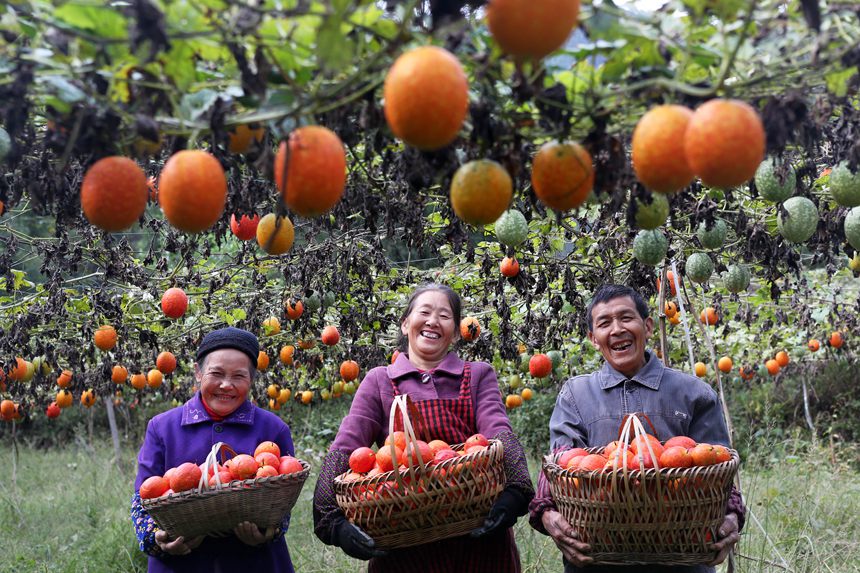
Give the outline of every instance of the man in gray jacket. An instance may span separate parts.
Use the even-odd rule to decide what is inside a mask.
[[[729,445],[729,436],[716,393],[710,386],[698,378],[667,367],[645,347],[653,331],[653,320],[641,295],[630,287],[617,285],[602,285],[587,308],[589,339],[606,361],[601,369],[590,374],[575,376],[566,382],[559,393],[550,422],[550,438],[553,452],[576,447],[599,447],[618,439],[619,427],[627,414],[637,412],[645,413],[653,424],[659,437],[688,436],[698,442]],[[632,573],[712,573],[715,565],[724,561],[738,540],[747,513],[739,492],[733,488],[725,519],[718,529],[718,538],[712,546],[716,556],[710,566],[659,566],[651,565],[605,566],[592,565],[589,545],[580,540],[575,530],[556,509],[545,477],[541,473],[536,496],[530,506],[530,523],[535,529],[552,537],[562,553],[566,573],[586,572],[591,573],[615,572]]]

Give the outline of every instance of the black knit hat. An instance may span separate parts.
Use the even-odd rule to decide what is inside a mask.
[[[241,329],[233,327],[227,327],[212,331],[205,335],[202,342],[198,348],[196,354],[196,360],[198,363],[209,353],[215,350],[229,348],[238,350],[244,353],[250,358],[251,362],[252,368],[256,368],[259,351],[259,343],[257,337],[251,332]]]

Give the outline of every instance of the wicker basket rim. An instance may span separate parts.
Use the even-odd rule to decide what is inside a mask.
[[[221,493],[233,491],[241,491],[267,484],[292,481],[305,481],[310,474],[310,466],[308,462],[296,458],[302,465],[304,469],[299,472],[259,478],[252,478],[244,480],[233,480],[227,483],[222,483],[220,487],[213,487],[200,491],[195,488],[160,497],[140,500],[144,509],[155,508],[168,504],[173,504],[180,501],[205,498]]]
[[[682,467],[671,467],[649,468],[645,469],[644,476],[659,473],[668,477],[684,477],[684,473],[693,471],[711,473],[733,465],[738,465],[740,461],[738,452],[732,448],[727,448],[731,455],[731,459],[721,463],[704,466]],[[542,468],[550,470],[554,473],[558,473],[573,477],[589,476],[607,473],[603,469],[584,472],[571,468],[563,468],[554,461],[564,452],[544,455]],[[627,473],[639,476],[643,474],[641,469],[628,469]],[[606,448],[599,447],[597,448],[587,448],[588,451],[601,452]],[[614,471],[625,473],[624,468],[620,468]]]

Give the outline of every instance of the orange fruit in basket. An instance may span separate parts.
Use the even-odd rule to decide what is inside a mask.
[[[469,437],[464,444],[464,450],[468,451],[472,446],[477,445],[489,446],[489,442],[485,436],[479,433],[477,433]]]
[[[283,475],[300,472],[304,469],[299,460],[291,456],[281,456],[278,468],[279,473]]]
[[[255,476],[259,467],[259,463],[252,456],[245,454],[240,454],[232,458],[230,466],[231,472],[237,475],[239,479],[250,479]]]
[[[419,461],[419,457],[426,464],[430,462],[433,459],[434,455],[428,444],[418,439],[414,444],[409,444],[404,453],[406,459],[410,465],[418,465]]]
[[[626,465],[627,469],[631,471],[640,470],[640,467],[638,457],[627,451],[626,462],[625,462],[624,451],[620,451],[607,458],[607,461],[604,467],[604,469],[609,471],[620,470]]]
[[[588,472],[597,470],[601,470],[605,467],[607,460],[604,456],[597,454],[589,454],[580,461],[578,468],[581,471]]]
[[[261,442],[255,449],[254,454],[255,459],[259,454],[264,452],[268,452],[272,454],[276,457],[280,458],[281,455],[280,448],[277,443],[270,441]]]
[[[142,483],[139,491],[141,499],[150,499],[160,497],[170,488],[170,482],[161,476],[151,476]]]
[[[455,451],[449,448],[445,448],[447,449],[442,449],[435,452],[433,460],[432,460],[434,464],[438,464],[443,462],[449,459],[454,459],[460,456]]]
[[[618,448],[622,448],[629,449],[626,443],[616,440],[611,442],[605,447],[602,455],[608,458],[612,457],[614,453]]]
[[[272,477],[279,476],[278,469],[269,465],[262,465],[257,471],[254,477],[257,478]]]
[[[589,454],[585,449],[581,448],[572,448],[565,451],[559,458],[557,463],[561,468],[567,468],[569,461],[578,456],[584,456]]]
[[[393,461],[391,454],[390,443],[380,448],[376,455],[376,462],[379,468],[382,472],[391,471],[397,466],[404,464],[406,460],[403,449],[396,445],[395,446],[395,458]]]
[[[396,447],[400,448],[401,450],[405,450],[406,446],[406,434],[402,431],[396,431],[391,434],[387,436],[384,442],[384,445],[389,445],[393,440]]]
[[[218,478],[214,474],[210,476],[208,483],[210,488],[217,486],[217,479],[220,479],[221,484],[227,484],[234,479],[232,475],[229,471],[223,470],[218,472]]]
[[[659,447],[662,453],[663,446],[656,437],[650,434],[644,434],[635,437],[631,442],[629,447],[634,453],[638,453],[640,449],[647,451],[647,445],[645,444],[646,440],[650,443],[653,448]]]
[[[672,446],[665,449],[659,458],[659,462],[660,466],[669,468],[676,467],[691,467],[693,464],[693,460],[691,455],[685,447],[681,446]]]
[[[693,465],[698,466],[707,466],[716,464],[717,454],[715,447],[712,445],[704,443],[700,443],[690,450],[693,461]]]
[[[728,449],[724,446],[720,445],[715,445],[714,448],[716,455],[716,463],[723,463],[731,460],[731,454]]]
[[[664,447],[666,449],[676,446],[680,446],[689,449],[695,447],[698,443],[694,440],[686,436],[676,436],[671,438],[665,442]]]
[[[565,469],[571,469],[576,470],[580,469],[580,465],[582,461],[588,455],[580,455],[582,454],[571,457],[567,462],[565,466],[561,466]]]
[[[270,466],[277,469],[279,467],[280,461],[279,457],[268,451],[264,451],[254,456],[254,458],[260,466]]]
[[[440,451],[445,450],[449,450],[451,449],[449,444],[441,440],[433,440],[428,443],[429,447],[434,456]]]
[[[365,473],[371,470],[376,462],[376,455],[370,447],[360,447],[352,452],[349,458],[349,466],[351,470],[357,473]]]
[[[170,488],[175,492],[182,492],[197,487],[202,476],[202,472],[196,464],[190,462],[186,462],[175,468],[169,480]]]

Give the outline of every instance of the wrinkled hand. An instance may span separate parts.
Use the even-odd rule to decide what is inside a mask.
[[[199,536],[186,541],[184,537],[180,536],[175,539],[171,539],[166,531],[162,530],[158,530],[155,534],[155,539],[157,544],[162,551],[171,555],[178,556],[186,555],[201,544],[205,536]]]
[[[592,563],[594,559],[586,554],[592,550],[590,546],[580,540],[577,532],[558,511],[547,509],[542,516],[542,522],[545,529],[555,542],[566,560],[576,567],[582,567]]]
[[[503,530],[515,525],[517,518],[527,512],[528,502],[525,496],[517,488],[507,488],[502,491],[490,510],[482,525],[470,532],[470,537],[477,538],[488,535],[498,530]]]
[[[352,557],[363,560],[368,560],[375,557],[383,557],[387,555],[388,551],[376,549],[374,540],[361,529],[343,518],[334,526],[333,539],[334,544],[340,546],[346,554]]]
[[[263,533],[256,524],[246,521],[236,526],[233,531],[238,539],[247,545],[252,546],[257,546],[270,541],[274,538],[276,528],[273,526],[268,527]]]
[[[715,566],[723,562],[734,548],[739,539],[739,534],[737,517],[734,513],[730,513],[725,516],[723,523],[719,527],[717,531],[718,541],[711,545],[711,550],[717,552],[717,557],[708,565]]]

